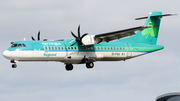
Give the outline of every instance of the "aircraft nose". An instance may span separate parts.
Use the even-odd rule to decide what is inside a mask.
[[[3,52],[3,56],[8,59],[11,55],[10,51],[6,50]]]

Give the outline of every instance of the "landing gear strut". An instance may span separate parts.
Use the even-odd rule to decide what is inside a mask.
[[[65,68],[68,72],[69,71],[73,70],[73,65],[71,64],[66,64]]]
[[[94,67],[94,63],[92,62],[88,62],[87,64],[86,62],[86,66],[89,70],[90,69]]]
[[[16,68],[18,66],[15,64],[16,63],[12,64],[12,68]]]

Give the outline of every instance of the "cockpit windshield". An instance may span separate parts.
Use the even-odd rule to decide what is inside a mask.
[[[21,44],[12,44],[11,48],[12,47],[25,47],[27,46],[23,43]]]
[[[12,44],[11,48],[12,47],[17,47],[18,44]]]

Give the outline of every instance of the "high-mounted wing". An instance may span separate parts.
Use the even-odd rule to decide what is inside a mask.
[[[106,33],[95,35],[94,39],[95,37],[95,40],[100,40],[99,44],[101,42],[107,42],[118,39],[123,38],[129,36],[131,36],[135,34],[135,31],[139,30],[143,30],[143,29],[151,27],[152,26],[138,26],[140,27],[136,27],[123,30],[116,31],[112,32]]]
[[[118,39],[123,38],[129,36],[131,36],[135,34],[135,31],[139,30],[143,30],[143,29],[151,27],[152,26],[141,26],[127,29],[123,30],[116,31],[107,33],[100,34],[94,35],[88,35],[88,33],[86,33],[80,37],[80,26],[79,24],[78,31],[78,36],[74,35],[74,34],[71,30],[71,34],[75,37],[75,41],[71,46],[75,45],[77,43],[79,45],[91,45],[96,44],[102,42],[107,42]]]

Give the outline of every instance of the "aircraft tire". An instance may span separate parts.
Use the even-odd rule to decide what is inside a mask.
[[[89,69],[93,68],[94,67],[94,63],[92,62],[88,62],[90,63],[86,63],[86,67]]]
[[[73,65],[71,64],[66,64],[65,68],[68,72],[69,71],[73,70]]]
[[[18,66],[16,64],[12,64],[12,68],[16,68]]]

